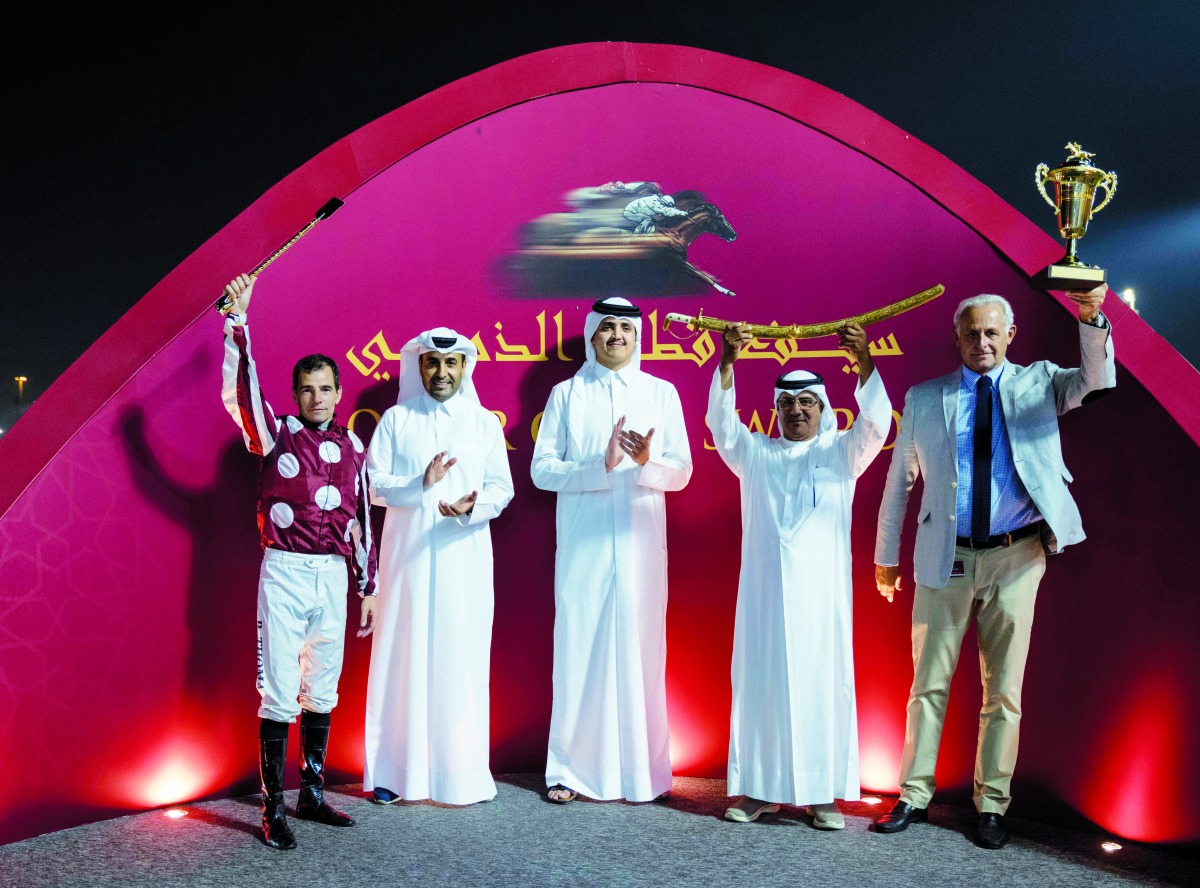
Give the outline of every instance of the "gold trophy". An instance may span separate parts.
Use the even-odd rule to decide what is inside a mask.
[[[1045,290],[1090,290],[1106,281],[1106,270],[1082,262],[1077,255],[1077,241],[1084,236],[1090,218],[1104,208],[1116,193],[1117,177],[1115,172],[1106,172],[1093,166],[1090,159],[1094,154],[1083,151],[1078,143],[1070,142],[1065,147],[1070,153],[1065,161],[1053,169],[1041,162],[1035,170],[1035,183],[1044,200],[1056,211],[1060,236],[1067,240],[1068,250],[1063,258],[1038,273],[1034,278],[1036,284]],[[1047,181],[1054,182],[1055,200],[1051,200],[1044,188]],[[1104,190],[1103,200],[1094,206],[1097,187]]]

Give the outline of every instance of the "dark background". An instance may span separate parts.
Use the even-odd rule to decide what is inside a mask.
[[[0,350],[0,429],[15,421],[18,375],[28,376],[23,401],[27,405],[169,271],[284,176],[342,137],[441,85],[521,54],[573,43],[613,41],[677,44],[721,52],[795,73],[848,96],[945,155],[1055,237],[1054,214],[1034,189],[1034,167],[1064,161],[1066,141],[1079,141],[1100,168],[1119,173],[1118,194],[1081,240],[1080,256],[1107,268],[1112,289],[1135,288],[1140,315],[1191,362],[1200,365],[1200,350],[1190,333],[1197,321],[1195,272],[1200,262],[1200,71],[1194,46],[1200,33],[1200,5],[1181,2],[1073,2],[829,4],[793,2],[592,5],[514,2],[480,13],[458,4],[332,3],[245,4],[234,11],[212,5],[133,13],[114,8],[69,15],[58,10],[27,12],[24,24],[7,24],[2,57],[5,225],[0,252],[0,285],[7,322]],[[432,225],[453,208],[425,208]]]

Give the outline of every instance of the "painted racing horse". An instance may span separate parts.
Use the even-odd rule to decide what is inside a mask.
[[[701,234],[710,233],[729,243],[738,236],[719,208],[711,203],[699,203],[687,211],[685,216],[663,218],[657,221],[653,232],[637,233],[613,225],[581,226],[579,216],[588,219],[586,214],[564,213],[547,214],[529,223],[522,231],[522,247],[515,256],[534,264],[541,259],[548,259],[627,264],[643,264],[647,262],[679,271],[703,281],[725,295],[733,296],[734,292],[720,285],[713,276],[693,265],[687,258],[688,248]]]

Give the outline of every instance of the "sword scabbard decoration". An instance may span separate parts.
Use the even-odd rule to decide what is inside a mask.
[[[815,324],[769,325],[745,324],[751,334],[758,339],[787,339],[794,340],[815,338],[835,334],[843,326],[853,323],[864,327],[895,316],[940,296],[945,288],[939,284],[887,306],[854,316],[835,321]],[[695,317],[677,313],[667,313],[664,329],[674,322],[685,323],[690,330],[724,331],[728,325],[735,322],[704,316],[702,311]]]

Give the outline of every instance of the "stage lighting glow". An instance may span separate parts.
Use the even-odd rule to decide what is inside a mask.
[[[1131,681],[1127,694],[1129,703],[1108,713],[1097,734],[1101,739],[1096,754],[1101,762],[1122,762],[1122,768],[1098,770],[1088,785],[1081,810],[1104,830],[1131,840],[1154,842],[1179,841],[1188,838],[1185,825],[1189,803],[1179,775],[1188,774],[1191,766],[1188,728],[1177,703],[1186,693],[1181,676],[1160,665],[1149,667]],[[1186,656],[1162,650],[1162,663],[1183,662]]]
[[[677,703],[670,715],[670,726],[669,755],[674,770],[679,773],[687,773],[695,767],[704,752],[704,730],[690,712],[679,712],[682,708]]]
[[[178,758],[171,758],[164,762],[143,786],[139,794],[148,805],[159,806],[190,798],[202,791],[206,775],[197,773],[197,769],[191,766],[189,762]]]
[[[1122,846],[1116,842],[1110,841],[1106,841],[1101,844],[1102,849],[1109,853],[1121,850]]]
[[[872,736],[863,739],[860,755],[860,781],[863,787],[873,792],[885,792],[895,789],[898,785],[898,773],[899,769],[898,754],[899,750],[895,748],[884,749],[881,743],[876,742]],[[895,744],[889,744],[892,748]]]
[[[158,741],[162,745],[145,747],[139,761],[130,763],[131,767],[119,777],[118,785],[123,804],[145,809],[174,807],[210,792],[224,776],[225,754],[206,747],[202,738],[189,736],[187,725],[181,721],[178,726],[180,735]]]
[[[179,819],[187,816],[188,812],[184,809],[177,808],[173,808],[165,811],[164,813],[167,818],[172,819]]]

